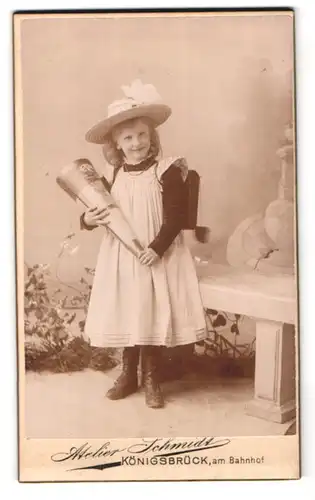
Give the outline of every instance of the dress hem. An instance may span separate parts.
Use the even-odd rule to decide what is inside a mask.
[[[181,346],[185,345],[194,344],[203,340],[209,337],[207,330],[203,329],[195,333],[195,339],[187,338],[173,342],[160,343],[159,339],[143,340],[138,340],[135,342],[129,341],[131,342],[124,342],[123,340],[120,342],[115,341],[111,342],[105,342],[93,343],[90,339],[91,346],[95,347],[108,348],[120,348],[136,346],[159,346],[168,348]]]

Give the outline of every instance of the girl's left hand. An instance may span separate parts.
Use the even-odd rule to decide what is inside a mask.
[[[151,248],[147,248],[140,252],[139,257],[140,263],[144,265],[151,266],[156,262],[159,258],[158,254]]]

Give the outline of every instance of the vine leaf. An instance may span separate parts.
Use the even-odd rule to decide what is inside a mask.
[[[225,326],[227,322],[225,318],[222,314],[218,314],[218,316],[214,319],[213,324],[214,328],[215,327]]]

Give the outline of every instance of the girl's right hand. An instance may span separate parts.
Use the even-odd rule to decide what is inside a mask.
[[[98,207],[93,207],[95,208],[89,209],[87,210],[84,215],[84,223],[88,226],[106,226],[108,222],[107,218],[109,214],[109,210],[106,208],[99,209]]]

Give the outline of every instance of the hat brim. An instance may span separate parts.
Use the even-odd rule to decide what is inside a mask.
[[[227,245],[226,256],[229,264],[234,267],[238,267],[244,265],[248,265],[254,260],[261,258],[260,248],[262,250],[272,248],[273,244],[272,240],[268,236],[265,231],[263,214],[256,214],[247,218],[241,222],[230,237]]]
[[[150,104],[146,105],[139,105],[116,114],[103,120],[91,128],[86,134],[85,139],[89,142],[98,144],[102,144],[104,143],[109,132],[117,125],[127,120],[135,118],[145,117],[151,119],[155,127],[159,126],[167,120],[171,114],[171,109],[169,106],[162,104]]]

